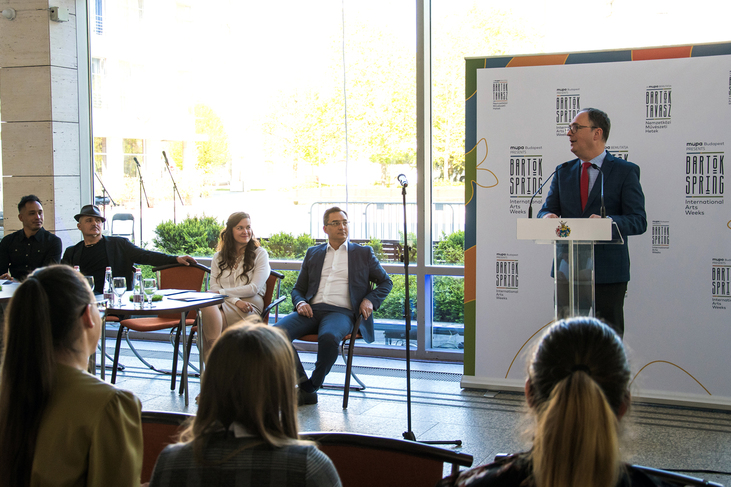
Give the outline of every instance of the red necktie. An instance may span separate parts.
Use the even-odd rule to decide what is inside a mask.
[[[582,212],[584,210],[588,199],[589,176],[588,169],[592,164],[589,162],[583,162],[580,183],[580,192]]]

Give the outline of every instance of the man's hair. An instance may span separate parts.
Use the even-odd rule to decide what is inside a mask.
[[[603,139],[605,143],[608,139],[611,127],[611,123],[609,118],[607,114],[603,111],[595,108],[585,108],[580,112],[587,112],[590,121],[592,125],[603,130]]]
[[[337,212],[341,212],[345,214],[346,218],[348,217],[347,212],[346,212],[338,207],[332,207],[325,211],[323,218],[323,224],[327,227],[330,214]]]
[[[40,199],[36,196],[32,194],[22,197],[18,205],[18,209],[19,213],[20,213],[28,202],[37,202],[42,206]]]

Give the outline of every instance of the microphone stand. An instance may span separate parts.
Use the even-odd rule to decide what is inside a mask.
[[[99,175],[95,170],[94,174],[102,187],[103,216],[105,220],[105,227],[106,225],[106,215],[105,217],[106,210],[106,206],[105,202],[107,197],[108,197],[112,205],[113,206],[117,206],[110,194],[107,190],[104,184]]]
[[[408,243],[406,204],[406,188],[408,185],[405,175],[400,174],[397,178],[402,187],[404,226],[404,250],[402,257],[404,264],[405,289],[404,306],[405,329],[406,349],[406,372],[407,394],[407,431],[403,433],[403,438],[412,441],[417,441],[412,429],[411,412],[411,374],[410,351],[411,315],[409,293],[409,273],[410,249]],[[452,441],[420,441],[420,443],[437,445],[442,444],[453,444],[457,446],[461,446],[461,440],[454,440]]]
[[[143,193],[145,198],[148,208],[150,208],[149,200],[147,196],[146,191],[143,180],[140,163],[138,161],[136,157],[133,157],[134,161],[135,161],[138,172],[140,184],[140,237],[140,246],[142,246],[142,232],[143,228],[142,223],[143,208],[142,199]]]
[[[176,223],[176,202],[175,197],[176,192],[181,202],[181,206],[185,206],[174,179],[165,151],[161,151],[164,158],[164,161],[173,184],[173,200],[174,220],[175,225]]]

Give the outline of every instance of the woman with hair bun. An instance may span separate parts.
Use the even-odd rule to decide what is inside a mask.
[[[251,315],[259,315],[263,309],[263,296],[266,290],[266,283],[271,271],[268,254],[256,238],[252,229],[250,214],[243,212],[237,212],[230,215],[224,228],[221,233],[217,252],[212,259],[211,268],[211,291],[226,295],[225,301],[219,306],[208,307],[201,309],[202,316],[201,351],[205,361],[209,351],[222,332],[228,327]]]
[[[16,290],[6,313],[4,351],[0,385],[0,484],[11,486],[139,486],[142,461],[142,436],[140,402],[132,393],[120,390],[86,373],[89,356],[95,353],[103,326],[94,295],[81,275],[68,266],[56,265],[35,270]]]
[[[618,430],[619,422],[628,410],[630,402],[629,384],[630,370],[622,340],[609,326],[594,318],[583,317],[563,320],[551,326],[541,340],[530,362],[525,388],[527,403],[536,420],[533,435],[533,447],[529,452],[513,455],[487,465],[474,468],[442,480],[438,486],[575,487],[646,487],[667,485],[662,481],[637,470],[621,461]]]

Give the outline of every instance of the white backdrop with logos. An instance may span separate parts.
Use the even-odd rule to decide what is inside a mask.
[[[644,235],[629,237],[631,275],[625,307],[626,325],[625,342],[629,349],[634,376],[633,395],[661,402],[731,407],[731,375],[728,364],[731,325],[731,212],[725,197],[725,153],[731,149],[731,55],[692,58],[551,66],[479,69],[477,73],[477,171],[475,375],[463,377],[462,386],[522,389],[528,353],[553,317],[553,281],[550,275],[552,246],[516,240],[516,219],[527,217],[528,199],[559,163],[573,159],[565,129],[579,108],[596,107],[607,112],[612,122],[607,150],[639,165],[646,202],[648,229]],[[551,183],[533,201],[535,216]]]

